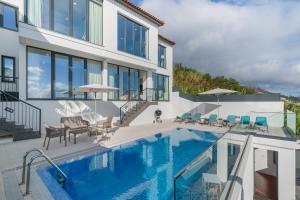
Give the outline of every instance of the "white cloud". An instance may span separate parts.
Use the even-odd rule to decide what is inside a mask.
[[[234,78],[244,83],[262,86],[269,85],[268,89],[295,95],[300,95],[300,92],[293,89],[300,85],[300,1],[280,0],[253,0],[246,2],[242,0],[243,6],[223,3],[216,3],[206,0],[144,0],[142,7],[165,21],[166,25],[162,28],[161,32],[175,40],[177,44],[175,45],[174,56],[175,62],[179,62],[198,69],[202,71],[211,73],[214,75],[223,75]]]

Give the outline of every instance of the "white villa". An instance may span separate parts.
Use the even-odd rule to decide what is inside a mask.
[[[37,171],[32,174],[30,192],[25,191],[25,186],[20,183],[22,160],[24,153],[33,148],[43,149],[49,157],[58,163],[93,150],[101,148],[113,148],[117,146],[144,138],[142,146],[138,151],[141,155],[141,164],[151,170],[155,164],[155,157],[160,156],[159,150],[165,153],[169,163],[158,167],[157,174],[166,173],[165,177],[143,182],[133,182],[127,192],[113,196],[106,194],[105,199],[133,199],[141,197],[134,192],[140,190],[146,193],[143,199],[227,199],[240,200],[264,199],[295,200],[297,191],[296,176],[300,161],[297,157],[298,144],[296,138],[296,114],[285,110],[279,94],[235,95],[226,95],[218,97],[220,102],[216,103],[216,96],[208,95],[193,97],[182,93],[173,88],[173,48],[175,42],[160,34],[160,27],[164,26],[164,22],[146,11],[127,0],[0,0],[0,168],[0,199],[65,199],[77,199],[70,194],[84,195],[77,190],[57,197]],[[111,118],[114,130],[107,140],[98,142],[99,135],[90,137],[79,134],[77,144],[66,140],[66,147],[54,138],[47,150],[42,146],[47,132],[43,124],[61,128],[62,119],[75,117],[79,116],[91,124]],[[175,149],[189,140],[206,140],[211,142],[211,146],[195,156],[181,167],[182,171],[173,169],[171,156],[176,153]],[[93,169],[116,171],[117,167],[118,153],[112,155],[108,153],[94,161],[95,165]],[[114,91],[94,93],[76,93],[75,89],[84,85],[99,85],[116,89]],[[192,114],[201,113],[202,118],[192,123],[185,122],[181,123],[174,122],[174,118],[188,112]],[[171,135],[166,145],[174,144],[170,151],[163,146],[156,147],[148,145],[166,132]],[[201,186],[205,185],[205,191],[190,185],[181,188],[177,185],[197,175],[201,178]],[[267,131],[255,127],[258,117],[267,119]],[[223,124],[230,115],[236,116],[237,120],[232,128]],[[221,136],[215,141],[208,140],[206,133]],[[156,123],[155,111],[160,110],[162,123]],[[249,126],[244,127],[242,123],[243,116],[249,116]],[[161,191],[160,187],[171,188],[168,194],[158,195]],[[47,165],[46,160],[33,165],[34,169]],[[217,115],[216,125],[212,125],[209,120],[211,115]],[[185,130],[195,130],[195,135],[184,131],[180,132],[181,128]],[[176,130],[173,135],[180,135],[173,138],[169,130]],[[179,138],[181,134],[187,134],[186,138]],[[138,163],[135,167],[138,176]],[[116,179],[121,180],[115,171]],[[212,162],[215,166],[208,169]],[[141,177],[150,177],[150,173]],[[66,186],[66,193],[71,188]],[[167,183],[160,184],[163,179]],[[181,195],[176,194],[181,190]]]

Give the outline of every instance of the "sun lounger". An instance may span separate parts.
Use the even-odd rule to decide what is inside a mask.
[[[216,118],[218,118],[216,114],[211,114],[207,120],[208,120],[208,123],[210,126],[215,125],[218,123],[218,119]]]
[[[183,122],[189,120],[191,117],[191,113],[187,112],[185,113],[180,117],[178,115],[175,120],[175,122]]]
[[[201,117],[201,113],[198,112],[196,113],[190,118],[185,122],[187,123],[195,123],[199,121]]]
[[[264,131],[267,131],[268,133],[268,126],[267,119],[266,117],[258,116],[257,116],[254,124],[254,128]]]
[[[246,128],[250,127],[250,116],[241,116],[240,123],[240,125],[243,127],[241,128]]]
[[[224,119],[224,125],[230,127],[234,126],[236,123],[236,118],[238,118],[234,115],[228,115],[226,119],[225,121]]]

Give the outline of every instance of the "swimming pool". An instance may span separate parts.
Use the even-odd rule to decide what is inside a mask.
[[[142,199],[149,200],[160,199],[164,200],[173,198],[173,177],[182,169],[200,154],[210,147],[221,135],[212,133],[186,129],[177,129],[162,133],[109,149],[105,151],[95,151],[83,156],[79,156],[63,162],[58,165],[67,176],[67,181],[63,190],[56,181],[56,171],[51,167],[40,167],[37,171],[55,200],[69,199],[81,199],[90,200],[99,199],[103,200],[118,199]]]

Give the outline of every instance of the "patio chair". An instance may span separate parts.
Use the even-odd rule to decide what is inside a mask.
[[[201,113],[198,112],[196,113],[190,118],[185,122],[187,123],[195,123],[199,121],[201,117]]]
[[[242,127],[243,128],[249,128],[250,126],[250,116],[241,116],[240,123],[240,124]]]
[[[224,125],[230,127],[234,126],[236,123],[236,118],[238,118],[234,115],[228,115],[226,119],[225,121],[224,119]]]
[[[218,123],[218,118],[217,120],[218,116],[215,114],[211,114],[207,120],[208,120],[208,123],[210,126],[215,125]]]
[[[106,130],[106,133],[108,133],[108,130],[111,129],[112,129],[112,123],[113,117],[109,116],[111,117],[107,117],[106,120],[98,121],[97,124],[97,128],[104,130]]]
[[[70,140],[70,135],[73,134],[74,136],[74,144],[76,144],[76,136],[80,134],[87,133],[90,137],[89,122],[85,120],[83,120],[81,116],[75,116],[73,117],[62,117],[61,119],[61,123],[64,124],[64,125],[66,129],[69,133],[69,142]]]
[[[48,141],[47,145],[46,150],[48,150],[51,138],[61,137],[60,138],[60,142],[61,144],[61,139],[63,135],[65,142],[65,146],[67,146],[66,135],[65,128],[63,127],[58,127],[50,126],[46,123],[44,123],[44,126],[46,131],[46,135],[43,143],[43,147],[45,147],[46,140],[48,137]]]
[[[191,113],[187,112],[185,113],[181,116],[182,117],[177,116],[174,122],[183,122],[189,120],[191,117]]]
[[[254,128],[259,129],[259,130],[268,132],[268,127],[267,118],[262,116],[257,116],[254,124]]]

